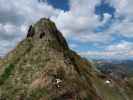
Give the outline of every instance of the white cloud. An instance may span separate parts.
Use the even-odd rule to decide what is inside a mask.
[[[128,51],[133,50],[133,43],[132,42],[122,41],[123,42],[113,45],[109,46],[107,49],[107,50],[112,51],[119,51],[117,52],[124,51]]]
[[[73,39],[76,40],[78,40],[83,43],[91,43],[89,42],[95,43],[106,44],[110,44],[108,43],[112,42],[112,36],[109,34],[99,33],[95,33],[85,34],[83,33],[79,35],[74,37]]]
[[[114,52],[104,51],[88,51],[86,52],[80,52],[80,55],[91,58],[112,58],[112,56],[116,57],[114,55],[116,54]]]
[[[5,53],[6,55],[8,51],[9,53],[10,49],[11,51],[13,47],[15,47],[14,43],[15,45],[16,41],[15,40],[9,41],[5,40],[1,40],[0,43],[0,55],[1,57],[5,55]],[[12,42],[12,43],[11,44],[11,42]]]
[[[133,3],[133,0],[108,0],[115,8],[116,9],[116,13],[115,15],[117,18],[121,17],[125,18],[121,21],[118,21],[118,19],[116,21],[108,31],[108,33],[113,34],[111,33],[115,33],[123,35],[125,37],[132,37],[133,39],[133,27],[132,29],[133,25],[133,16],[132,18],[133,14],[133,5],[132,7]]]
[[[71,49],[74,49],[79,47],[79,45],[77,44],[72,43],[69,45]]]
[[[132,42],[122,41],[121,43],[110,45],[104,50],[102,51],[94,51],[80,52],[81,55],[84,56],[92,58],[99,58],[114,59],[122,59],[133,58],[133,43]]]
[[[109,30],[105,31],[105,33],[108,32],[110,34],[114,33],[122,35],[122,36],[130,38],[131,36],[133,39],[133,27],[132,29],[133,25],[133,22],[125,20],[121,22],[115,22],[111,28]]]
[[[133,14],[132,7],[133,9],[132,3],[133,5],[133,1],[131,0],[109,0],[109,2],[111,2],[114,7],[115,5],[116,10],[118,14],[123,14],[127,16],[131,16]]]
[[[5,24],[4,27],[5,33],[7,33],[7,35],[10,35],[16,32],[18,28],[16,26],[9,23]]]
[[[71,34],[76,34],[87,33],[89,34],[94,28],[100,24],[99,21],[98,17],[94,12],[95,8],[94,10],[96,4],[98,4],[98,1],[96,0],[97,1],[91,0],[70,0],[70,11],[66,12],[62,12],[56,17],[51,18],[56,22],[57,26],[62,32],[70,35]]]
[[[104,19],[101,23],[99,20],[99,17],[94,13],[95,7],[100,1],[101,0],[69,0],[70,8],[70,10],[65,12],[61,10],[54,8],[46,3],[38,3],[37,0],[0,0],[0,52],[1,50],[0,55],[6,54],[2,52],[4,51],[6,52],[8,48],[13,48],[16,44],[19,41],[24,38],[29,25],[35,22],[41,18],[42,17],[50,17],[57,25],[57,26],[61,31],[65,37],[69,38],[73,35],[72,39],[85,43],[92,43],[97,44],[97,42],[99,46],[103,46],[103,44],[108,46],[108,49],[101,52],[95,51],[88,51],[87,54],[88,55],[112,57],[117,56],[121,56],[119,52],[117,51],[121,51],[124,54],[124,51],[128,56],[132,55],[132,53],[131,48],[129,48],[123,49],[122,46],[129,46],[129,44],[125,42],[117,45],[113,45],[109,46],[107,45],[112,44],[113,39],[113,35],[114,33],[119,34],[125,37],[132,37],[133,39],[133,21],[133,17],[132,19],[133,13],[133,0],[107,0],[116,8],[116,12],[115,16],[118,18],[121,16],[125,16],[125,20],[119,21],[119,19],[115,19],[115,21],[111,27],[109,29],[102,33],[95,33],[94,30],[97,26],[100,26],[106,23],[111,17],[112,16],[107,13],[104,14]],[[69,47],[76,48],[77,44],[72,43]],[[2,45],[5,41],[6,46],[2,46]],[[110,49],[112,48],[116,48],[118,45],[118,48],[113,50]],[[14,39],[14,42],[8,42],[12,40],[13,41]],[[132,41],[130,44],[133,45]],[[127,55],[122,55],[125,57]],[[121,48],[119,46],[122,45]],[[119,50],[116,49],[120,48]],[[83,53],[85,56],[86,54]]]
[[[60,12],[60,10],[56,9],[55,9],[51,6],[46,3],[38,3],[37,0],[0,0],[0,55],[3,55],[13,48],[16,44],[26,36],[26,32],[30,24],[31,24],[35,22],[41,18],[41,17],[45,17],[58,16],[58,15]],[[3,45],[4,43],[4,47]]]

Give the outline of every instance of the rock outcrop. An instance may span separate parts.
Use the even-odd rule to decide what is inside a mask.
[[[53,46],[55,44],[61,45],[59,46],[65,49],[68,49],[68,46],[66,41],[60,32],[56,27],[54,23],[55,22],[50,21],[49,19],[43,18],[41,19],[39,19],[41,20],[34,25],[31,25],[28,31],[27,38],[31,37],[37,39],[35,40],[41,39],[45,39],[45,41],[48,41],[53,42]]]

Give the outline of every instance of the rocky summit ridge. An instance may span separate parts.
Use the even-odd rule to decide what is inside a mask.
[[[28,31],[27,38],[32,37],[30,38],[43,39],[48,42],[50,41],[54,43],[54,42],[60,45],[60,47],[65,48],[63,49],[68,49],[68,46],[66,41],[59,30],[56,28],[55,23],[46,18],[42,18],[41,20],[40,18],[40,22],[39,20],[35,25],[31,25]]]
[[[50,20],[46,18],[42,18],[35,24],[30,26],[29,31],[28,29],[27,37],[17,45],[15,49],[10,52],[5,58],[0,61],[0,100],[132,100],[132,84],[127,84],[124,82],[120,84],[106,76],[97,70],[93,64],[88,61],[84,58],[81,58],[78,54],[71,50],[69,48],[66,41],[59,30],[57,29],[55,23]],[[109,82],[106,84],[107,79]],[[127,88],[124,87],[127,86]]]

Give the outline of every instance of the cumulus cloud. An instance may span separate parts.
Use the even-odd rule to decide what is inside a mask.
[[[45,3],[38,3],[38,0],[0,0],[0,52],[1,50],[0,55],[4,55],[10,50],[21,40],[26,36],[26,31],[29,25],[35,22],[41,18],[42,17],[48,17],[54,21],[59,29],[67,39],[71,39],[70,38],[74,41],[79,41],[79,42],[87,44],[87,43],[98,44],[99,47],[107,47],[103,50],[101,51],[95,50],[97,51],[91,51],[80,53],[86,56],[86,55],[91,56],[97,57],[99,56],[112,57],[116,56],[119,57],[118,52],[119,50],[115,49],[111,51],[111,48],[116,48],[116,47],[120,48],[119,45],[128,45],[130,48],[123,49],[121,48],[120,52],[125,52],[126,55],[123,55],[123,57],[127,57],[133,54],[131,49],[133,43],[131,41],[129,46],[128,41],[121,42],[114,45],[112,45],[113,43],[114,34],[120,35],[124,37],[131,38],[133,38],[133,27],[132,29],[133,24],[132,20],[133,12],[132,8],[133,1],[131,0],[107,0],[108,3],[116,9],[115,15],[114,19],[111,19],[112,17],[113,16],[109,13],[103,13],[104,19],[100,22],[99,16],[95,14],[95,5],[100,4],[100,0],[69,0],[70,11],[64,11],[60,9],[55,8],[51,5],[49,5],[45,0]],[[95,29],[100,26],[105,27],[102,32],[96,32]],[[72,48],[77,48],[77,43],[73,43],[69,45]],[[108,25],[111,27],[106,27]],[[79,48],[83,46],[78,46]]]
[[[133,43],[132,42],[122,41],[121,42],[117,44],[113,44],[106,47],[105,50],[101,51],[94,51],[80,52],[81,55],[84,56],[92,58],[97,58],[106,59],[104,58],[109,59],[122,59],[120,60],[130,58],[132,59],[133,57]]]
[[[113,40],[111,35],[110,34],[98,33],[90,33],[86,35],[86,34],[83,33],[81,34],[76,37],[76,36],[72,38],[75,40],[79,41],[83,43],[92,43],[105,44],[109,44],[109,43],[113,41],[111,40]]]
[[[122,42],[117,44],[108,46],[107,50],[112,51],[119,51],[117,52],[124,51],[129,51],[133,49],[133,43],[132,42],[122,41]]]
[[[116,15],[115,13],[116,17],[116,20],[112,26],[108,31],[108,33],[115,33],[120,34],[126,37],[132,37],[133,39],[133,31],[132,26],[133,28],[133,21],[132,23],[133,17],[132,18],[133,14],[133,5],[132,7],[133,3],[133,0],[109,0],[107,1],[111,3],[110,4],[114,6],[116,10]]]
[[[97,1],[91,0],[82,0],[84,1],[78,0],[70,0],[70,11],[66,12],[61,12],[59,15],[59,16],[51,18],[57,23],[58,28],[62,30],[62,32],[68,34],[68,35],[77,34],[75,35],[85,33],[87,34],[93,30],[94,28],[100,24],[99,21],[98,17],[94,12],[95,8],[94,10],[96,4],[98,4],[98,1],[96,0]]]
[[[42,17],[46,17],[57,16],[60,12],[60,10],[56,9],[55,9],[50,5],[49,5],[46,3],[38,3],[38,1],[36,0],[9,0],[0,0],[0,52],[1,50],[0,55],[4,55],[9,51],[21,40],[25,37],[28,26],[38,20]]]

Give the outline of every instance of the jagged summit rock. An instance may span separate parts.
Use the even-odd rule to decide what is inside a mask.
[[[50,19],[46,18],[44,18],[40,19],[36,24],[30,26],[29,30],[28,31],[27,38],[33,38],[39,40],[37,39],[42,39],[47,42],[53,42],[53,44],[58,44],[65,49],[68,49],[68,46],[66,41],[59,30],[57,28],[54,22],[53,23]]]
[[[54,23],[48,19],[44,18],[42,18],[41,20],[40,18],[40,22],[39,20],[35,25],[31,25],[28,31],[27,38],[30,37],[44,38],[42,37],[44,36],[46,37],[49,38],[48,36],[53,35],[51,34],[56,33],[57,29]],[[47,35],[47,36],[44,35],[48,34]]]

